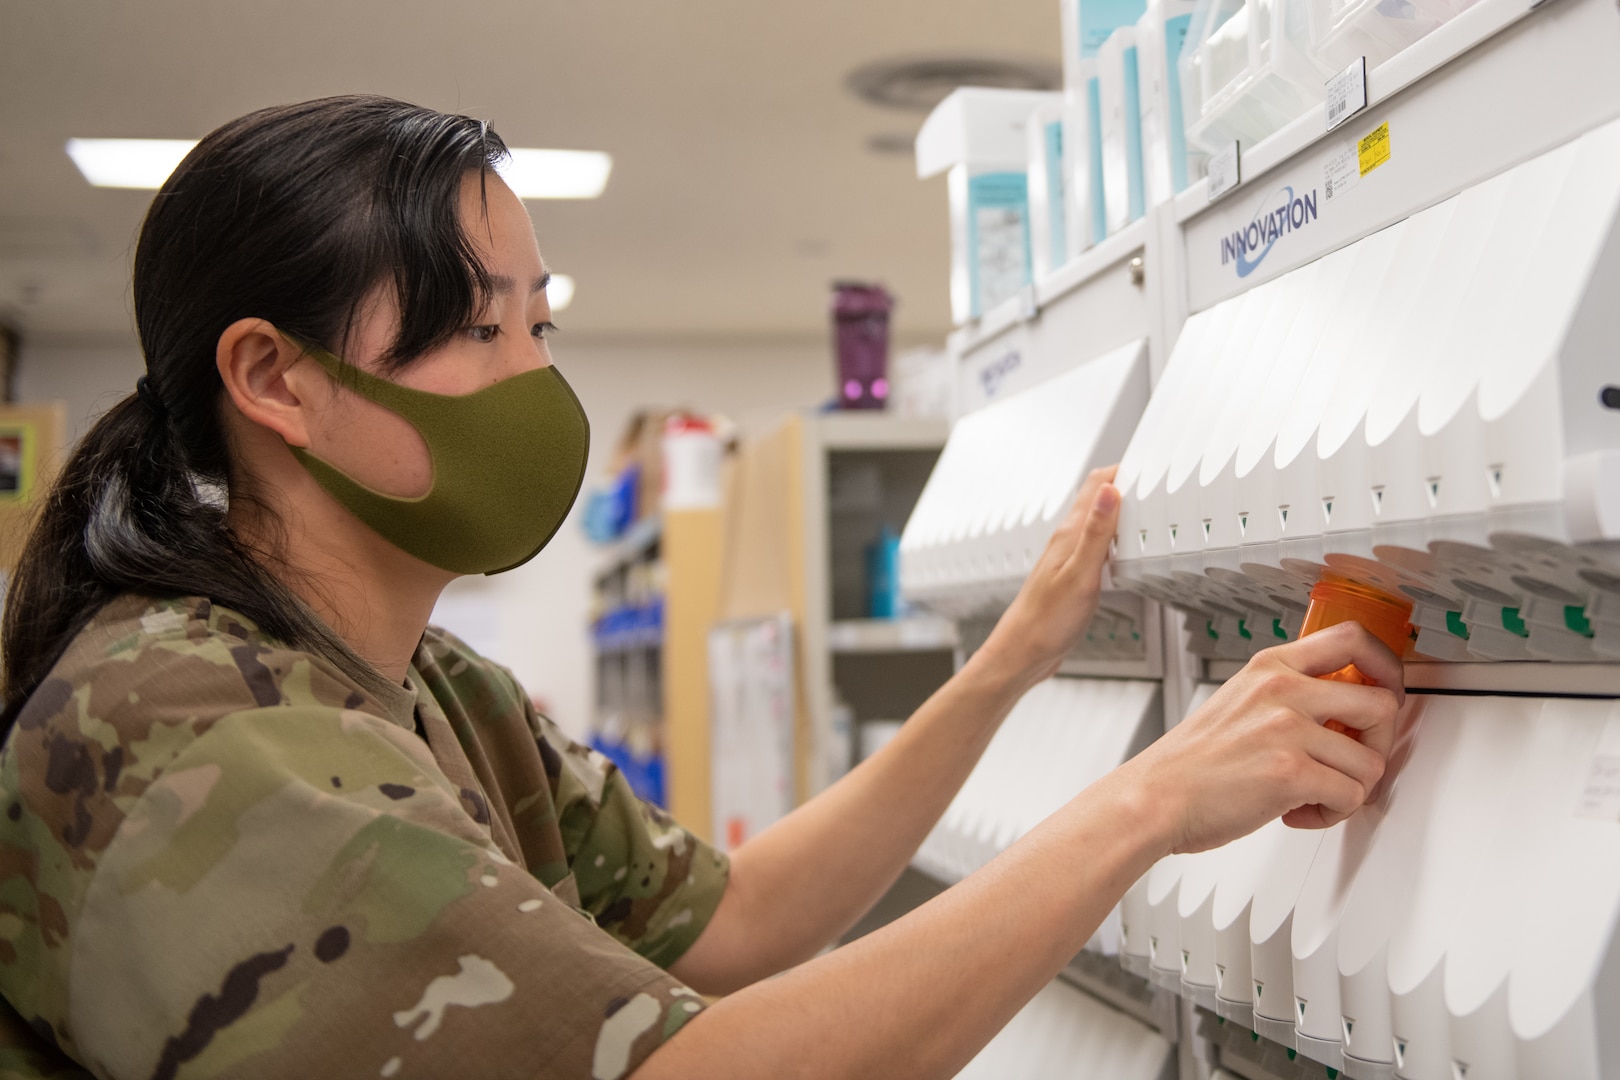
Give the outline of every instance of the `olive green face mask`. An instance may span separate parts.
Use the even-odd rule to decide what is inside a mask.
[[[413,390],[367,373],[321,349],[305,347],[338,383],[404,418],[419,433],[429,450],[433,478],[427,494],[416,498],[393,497],[366,486],[302,448],[290,447],[295,457],[332,497],[392,544],[430,564],[460,574],[497,573],[526,563],[551,540],[573,505],[584,479],[589,443],[589,424],[575,394],[554,366],[524,372],[462,397]]]

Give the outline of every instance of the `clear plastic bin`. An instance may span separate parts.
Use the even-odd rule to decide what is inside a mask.
[[[1308,17],[1312,47],[1319,64],[1330,71],[1342,70],[1363,55],[1369,70],[1383,63],[1471,5],[1472,0],[1308,0]]]
[[[1182,94],[1189,141],[1215,153],[1235,140],[1245,147],[1252,146],[1310,109],[1321,105],[1325,98],[1324,82],[1329,71],[1312,58],[1307,0],[1202,0],[1194,16],[1190,38],[1197,43],[1179,59]]]

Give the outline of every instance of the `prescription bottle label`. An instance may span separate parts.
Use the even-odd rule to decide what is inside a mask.
[[[1387,122],[1359,140],[1357,147],[1360,176],[1364,176],[1388,161],[1391,156],[1389,126]]]

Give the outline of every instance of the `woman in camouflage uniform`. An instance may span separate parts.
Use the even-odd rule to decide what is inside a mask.
[[[154,199],[136,250],[133,296],[148,374],[79,444],[31,537],[4,614],[5,747],[0,766],[0,1071],[8,1075],[502,1077],[950,1076],[1074,954],[1129,885],[1163,854],[1217,845],[1286,812],[1294,825],[1321,826],[1352,812],[1381,773],[1401,688],[1398,663],[1359,628],[1343,626],[1264,654],[1199,712],[960,886],[858,943],[819,956],[896,878],[1024,689],[1050,674],[1091,616],[1120,498],[1107,473],[1094,474],[992,639],[868,763],[727,859],[635,797],[612,767],[536,714],[511,676],[426,620],[454,573],[362,521],[304,461],[313,455],[380,497],[410,502],[432,488],[435,458],[404,417],[335,382],[328,353],[395,385],[458,399],[550,366],[544,269],[525,209],[490,169],[505,149],[484,124],[380,98],[338,98],[261,111],[222,127],[199,144]],[[1313,680],[1352,661],[1390,689]],[[1363,731],[1360,743],[1319,726],[1329,715]],[[477,530],[481,521],[450,518],[433,526]]]

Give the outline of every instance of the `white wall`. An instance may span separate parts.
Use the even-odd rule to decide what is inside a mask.
[[[819,404],[833,392],[831,349],[826,343],[760,344],[725,342],[710,345],[567,342],[565,337],[554,345],[557,362],[585,406],[592,427],[591,476],[598,477],[632,412],[643,406],[682,406],[729,415],[746,434],[766,430],[788,410]],[[591,578],[601,556],[583,539],[577,509],[546,550],[526,566],[494,578],[465,578],[450,586],[434,617],[482,652],[509,666],[533,696],[545,702],[556,720],[573,735],[583,734],[589,723],[594,690],[587,624]],[[144,368],[137,346],[131,344],[24,343],[15,377],[19,401],[66,400],[70,432],[77,438],[95,417],[129,391]]]
[[[94,419],[124,396],[133,392],[136,380],[145,370],[139,347],[132,340],[126,343],[33,343],[24,338],[14,375],[14,394],[19,402],[30,403],[58,400],[66,401],[69,438],[76,441],[88,428]]]

